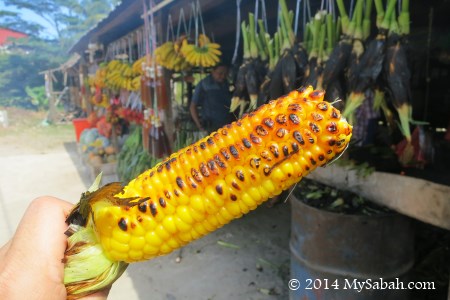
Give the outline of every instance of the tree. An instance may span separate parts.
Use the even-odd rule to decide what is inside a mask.
[[[17,12],[5,11],[0,11],[0,27],[8,28],[13,29],[17,31],[22,32],[28,35],[34,36],[38,36],[40,32],[44,30],[44,26],[40,24],[23,20]]]
[[[44,86],[44,77],[38,72],[48,69],[57,67],[64,62],[65,57],[60,54],[58,44],[54,41],[45,41],[31,37],[24,41],[20,41],[16,42],[16,47],[23,50],[10,53],[1,53],[0,56],[0,105],[7,105],[5,106],[27,103],[31,101],[28,96],[26,91],[26,87],[32,88]]]
[[[44,76],[38,73],[44,70],[54,68],[67,60],[68,56],[67,50],[86,32],[106,16],[120,0],[3,0],[7,8],[16,8],[9,10],[0,10],[0,27],[5,27],[28,34],[30,38],[15,42],[15,48],[23,51],[0,52],[0,105],[8,105],[31,100],[28,92],[35,88],[44,86]],[[33,12],[47,22],[57,34],[49,38],[44,36],[44,25],[32,20],[23,20],[24,16],[16,11],[25,9]]]
[[[64,50],[71,46],[79,37],[95,25],[99,21],[106,16],[120,0],[4,0],[5,4],[20,9],[26,9],[31,11],[46,21],[49,26],[53,28],[56,33],[52,38],[59,41],[60,45]],[[44,28],[43,26],[30,21],[24,20],[30,30],[35,24],[41,35]],[[0,14],[0,25],[5,22]],[[21,24],[11,23],[11,25],[17,26]],[[12,18],[17,20],[17,13],[16,16]]]

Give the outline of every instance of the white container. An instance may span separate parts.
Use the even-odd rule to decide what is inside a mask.
[[[4,128],[5,128],[9,126],[8,115],[7,111],[5,110],[0,110],[0,125],[1,123]]]

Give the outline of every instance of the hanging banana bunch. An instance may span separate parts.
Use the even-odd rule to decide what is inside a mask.
[[[123,89],[131,91],[136,91],[140,89],[140,75],[143,71],[137,71],[138,67],[133,65],[128,62],[116,59],[111,61],[106,65],[106,69],[105,86],[113,90],[118,90]]]
[[[191,3],[191,21],[193,21],[195,25],[194,32],[194,38],[186,38],[181,41],[180,51],[185,60],[193,67],[202,67],[204,68],[213,67],[219,63],[222,53],[220,50],[221,45],[213,41],[206,35],[199,1]]]
[[[187,40],[185,35],[179,37],[174,41],[168,41],[163,44],[155,49],[154,55],[157,63],[167,69],[172,70],[176,72],[179,72],[187,70],[191,68],[191,64],[187,61],[185,57],[181,52],[182,44]]]
[[[220,57],[222,53],[219,49],[220,49],[220,44],[209,41],[211,40],[204,34],[199,34],[197,42],[192,44],[187,41],[186,37],[182,42],[180,51],[184,58],[188,63],[194,67],[213,67],[220,61]]]

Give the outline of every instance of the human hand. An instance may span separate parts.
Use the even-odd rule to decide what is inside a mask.
[[[62,261],[67,244],[67,240],[64,234],[67,228],[65,220],[73,205],[68,202],[52,197],[40,197],[33,201],[27,209],[12,239],[0,249],[0,299],[66,299],[66,290],[64,284],[64,265]],[[95,300],[106,299],[109,291],[104,291],[82,298],[86,300]]]

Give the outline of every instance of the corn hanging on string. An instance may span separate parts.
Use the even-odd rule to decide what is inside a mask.
[[[309,87],[299,89],[266,105],[172,155],[162,162],[138,176],[124,187],[117,183],[107,185],[92,193],[87,193],[69,217],[68,222],[76,223],[74,233],[69,239],[66,261],[66,278],[65,282],[69,295],[82,295],[91,293],[112,283],[126,267],[127,263],[141,261],[168,253],[211,232],[250,211],[266,200],[277,195],[299,181],[318,166],[323,166],[345,150],[351,137],[352,128],[341,116],[339,111],[323,100],[324,92]],[[81,270],[70,257],[70,253],[81,253],[76,247],[80,240],[77,236],[80,228],[90,231],[89,239],[95,243],[102,259],[111,263],[103,272],[97,271],[90,277]],[[92,289],[94,281],[98,287]]]

